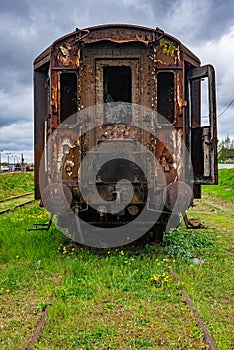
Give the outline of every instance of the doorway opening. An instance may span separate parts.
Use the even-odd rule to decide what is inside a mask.
[[[132,74],[131,67],[127,66],[107,66],[103,68],[103,99],[105,104],[104,113],[104,124],[121,124],[119,123],[127,124],[131,123],[132,117],[131,109],[132,95]]]

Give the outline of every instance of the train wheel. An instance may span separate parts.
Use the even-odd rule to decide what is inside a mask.
[[[151,242],[157,243],[161,243],[163,240],[163,236],[166,229],[166,225],[164,224],[155,224],[149,233],[149,238]]]
[[[169,233],[170,230],[174,228],[177,228],[179,226],[180,222],[180,216],[176,214],[175,216],[175,214],[170,216],[167,224],[165,230],[165,232]]]
[[[152,228],[146,235],[148,236],[148,240],[151,242],[158,243],[162,243],[164,234],[165,232],[168,233],[171,229],[176,228],[179,226],[180,222],[180,216],[178,215],[170,215],[172,216],[168,216],[168,221],[167,223],[159,224],[155,224]]]
[[[148,232],[134,242],[134,244],[140,245],[144,245],[150,243],[162,243],[163,239],[163,236],[166,229],[166,225],[162,224],[155,224]]]

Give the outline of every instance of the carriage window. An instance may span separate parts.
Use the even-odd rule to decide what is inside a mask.
[[[206,126],[210,126],[209,109],[209,92],[208,77],[206,77],[202,79],[200,85],[201,83],[201,125],[202,127]]]
[[[60,77],[60,121],[62,122],[72,115],[77,112],[77,77],[75,73],[62,73]]]
[[[127,124],[131,123],[132,116],[131,113],[131,106],[129,105],[132,101],[132,78],[131,67],[127,66],[108,66],[103,68],[103,99],[105,104],[104,109],[104,124],[117,124],[122,123]]]
[[[171,72],[161,72],[157,74],[157,101],[158,123],[161,124],[173,124],[174,122],[175,107],[174,96],[175,89],[174,86],[174,74]]]

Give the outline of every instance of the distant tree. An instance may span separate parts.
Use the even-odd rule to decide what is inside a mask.
[[[231,140],[228,134],[224,140],[224,144],[225,148],[230,149],[231,144]]]
[[[218,144],[218,161],[224,162],[225,161],[228,159],[233,158],[233,162],[234,160],[234,140],[231,140],[228,134],[223,141],[222,139]]]

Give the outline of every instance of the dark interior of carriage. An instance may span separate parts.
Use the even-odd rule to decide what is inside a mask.
[[[107,66],[103,68],[103,100],[107,105],[104,106],[104,125],[113,124],[121,124],[119,123],[127,124],[131,123],[132,117],[131,112],[131,108],[128,104],[132,102],[132,76],[131,67],[127,66]],[[109,103],[115,104],[110,106]]]

